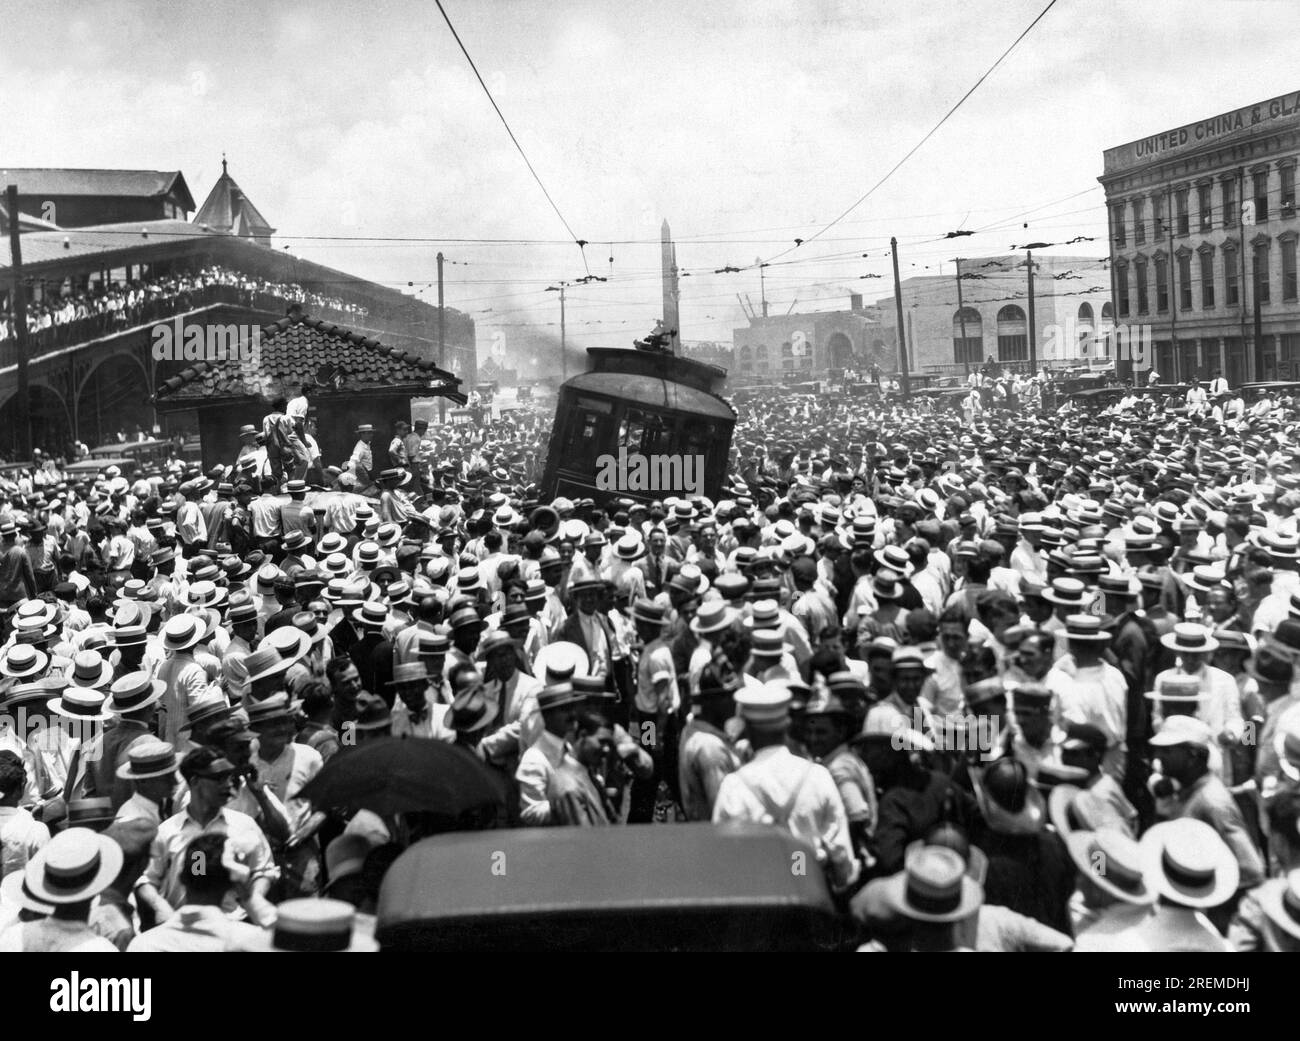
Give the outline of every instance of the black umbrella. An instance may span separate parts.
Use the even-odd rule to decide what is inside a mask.
[[[345,807],[370,810],[381,817],[410,812],[427,812],[451,817],[505,804],[504,784],[493,771],[465,749],[441,740],[386,738],[337,752],[300,794],[319,808]]]

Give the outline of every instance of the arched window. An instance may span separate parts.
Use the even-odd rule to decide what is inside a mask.
[[[762,372],[767,371],[769,363],[768,360],[768,349],[766,345],[758,345],[753,348],[753,363],[755,372]]]
[[[1104,352],[1096,346],[1096,331],[1094,327],[1094,315],[1092,307],[1089,303],[1084,302],[1079,305],[1077,320],[1077,331],[1076,356],[1085,359]]]
[[[1114,356],[1113,344],[1115,327],[1114,310],[1111,301],[1107,301],[1102,304],[1100,321],[1097,331],[1097,353],[1102,356]]]
[[[954,363],[980,364],[983,359],[982,317],[978,311],[971,307],[964,307],[953,314],[953,329]]]
[[[793,370],[795,367],[795,361],[792,343],[787,341],[782,344],[781,353],[783,370]]]
[[[841,332],[834,332],[827,340],[828,363],[830,368],[842,369],[851,367],[853,362],[853,344],[849,336]],[[806,368],[811,366],[811,355],[809,351],[804,358]]]
[[[997,314],[998,357],[999,361],[1019,361],[1028,359],[1028,338],[1026,314],[1018,305],[1006,305]]]

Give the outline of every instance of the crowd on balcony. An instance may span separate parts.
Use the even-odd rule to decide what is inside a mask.
[[[334,295],[312,291],[299,284],[269,280],[219,266],[210,266],[196,272],[171,273],[150,278],[92,284],[83,292],[45,292],[39,300],[30,300],[26,308],[28,335],[41,336],[45,331],[87,321],[95,321],[98,335],[117,329],[123,329],[188,306],[191,295],[212,286],[232,286],[248,294],[250,304],[255,294],[264,294],[303,304],[308,311],[330,310],[364,318],[369,313],[367,308]],[[11,308],[0,313],[0,343],[13,338],[15,323]]]

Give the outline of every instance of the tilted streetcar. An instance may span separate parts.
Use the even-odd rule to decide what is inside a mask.
[[[722,368],[654,349],[590,348],[591,369],[565,382],[560,389],[541,491],[545,497],[591,498],[601,503],[617,496],[645,502],[703,494],[717,500],[725,479],[736,412],[718,393],[727,373]]]

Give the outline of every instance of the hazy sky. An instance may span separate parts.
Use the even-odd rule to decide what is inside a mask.
[[[586,249],[590,271],[611,281],[569,292],[569,337],[581,345],[627,345],[659,316],[658,229],[666,215],[678,241],[684,338],[729,340],[732,326],[743,322],[735,293],[759,297],[758,272],[714,276],[712,269],[772,257],[837,216],[906,153],[1040,11],[1047,0],[858,0],[657,0],[648,4],[443,0],[461,36],[545,184]],[[43,3],[10,6],[0,48],[0,166],[180,168],[201,204],[228,154],[231,172],[295,254],[401,287],[433,281],[438,248],[447,255],[447,302],[475,316],[481,347],[499,334],[509,347],[522,322],[557,323],[558,300],[545,286],[587,273],[576,246],[543,244],[568,237],[508,138],[433,4],[416,0],[293,3]],[[1105,254],[1103,195],[1097,183],[1103,148],[1300,88],[1292,49],[1300,35],[1300,4],[1288,0],[1061,0],[945,126],[882,188],[836,227],[765,272],[773,312],[828,306],[855,290],[871,299],[889,294],[888,237],[899,236],[903,276],[952,270],[949,257],[1002,254],[1013,244],[1097,236],[1059,252]],[[933,241],[956,228],[988,229],[954,242]],[[454,239],[527,239],[529,244],[458,242]],[[378,242],[384,236],[441,241]]]

